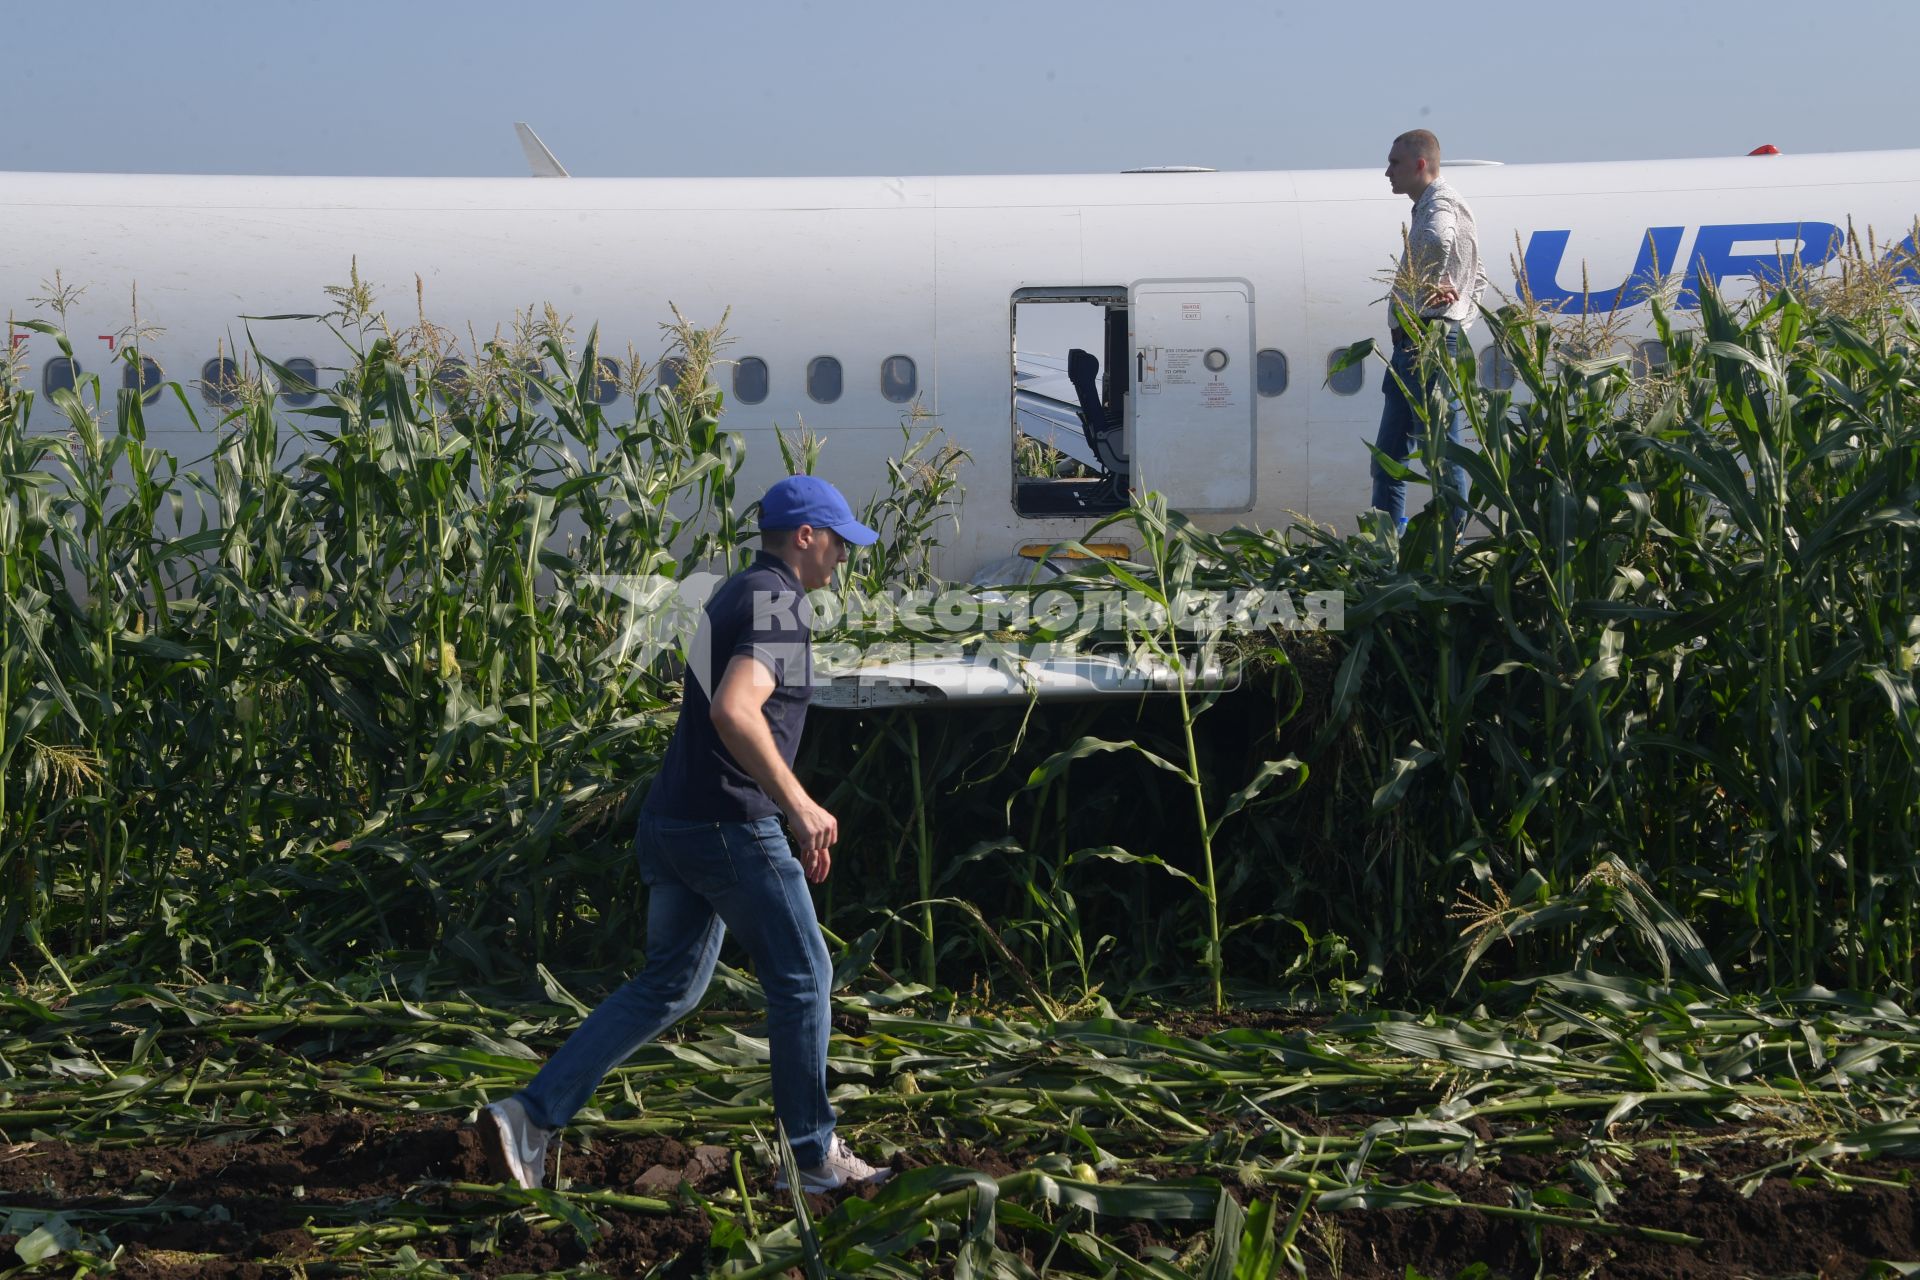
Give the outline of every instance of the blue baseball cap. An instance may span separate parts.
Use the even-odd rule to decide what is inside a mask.
[[[875,543],[879,534],[856,519],[846,499],[830,482],[812,475],[791,475],[775,483],[762,498],[760,520],[761,531],[794,530],[803,525],[831,529],[849,543],[865,546]]]

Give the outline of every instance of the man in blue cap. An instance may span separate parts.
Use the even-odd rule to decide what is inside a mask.
[[[883,1180],[890,1174],[858,1158],[837,1135],[827,1089],[831,964],[806,884],[827,878],[838,820],[807,793],[792,770],[811,690],[810,619],[804,593],[828,585],[849,544],[870,545],[877,539],[832,484],[801,474],[775,483],[761,502],[762,548],[751,566],[727,580],[710,599],[689,654],[680,714],[662,765],[642,808],[634,847],[649,897],[645,968],[594,1010],[519,1094],[484,1108],[478,1127],[496,1176],[529,1189],[543,1184],[548,1139],[583,1106],[608,1072],[697,1006],[710,981],[723,936],[730,928],[746,947],[766,996],[774,1106],[810,1193]],[[781,829],[782,814],[798,854]]]

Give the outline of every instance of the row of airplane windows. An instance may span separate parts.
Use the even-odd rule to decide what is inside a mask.
[[[230,407],[238,401],[239,366],[231,358],[217,357],[204,363],[198,385],[206,402],[212,407]],[[732,363],[732,398],[749,406],[767,400],[771,385],[770,369],[764,359],[748,356]],[[908,404],[918,392],[916,361],[907,355],[891,355],[881,362],[879,385],[882,396],[891,403]],[[838,358],[823,355],[810,360],[805,373],[808,397],[823,405],[837,402],[844,393],[844,371]],[[1289,386],[1289,365],[1285,353],[1268,347],[1256,353],[1256,390],[1263,399],[1280,396]],[[147,404],[158,399],[166,378],[156,361],[146,358],[123,365],[122,386],[139,392]],[[1339,396],[1359,394],[1366,380],[1366,367],[1358,363],[1333,373],[1344,347],[1327,353],[1328,387]],[[1507,390],[1516,378],[1510,359],[1490,345],[1480,358],[1480,380],[1487,389]],[[600,405],[612,404],[619,396],[622,371],[617,360],[600,356],[591,398]],[[73,387],[84,372],[78,363],[62,356],[46,363],[41,384],[48,394]],[[279,363],[307,385],[317,385],[320,369],[311,358],[293,357]],[[1664,366],[1665,350],[1658,341],[1645,341],[1635,349],[1636,364],[1645,369]],[[656,383],[668,389],[677,386],[685,365],[671,356],[657,368]],[[450,389],[464,377],[465,362],[455,359],[443,362],[435,379]],[[317,402],[319,392],[287,390],[280,393],[281,402],[291,407],[305,407]],[[530,360],[522,366],[529,372],[539,372],[540,362]]]

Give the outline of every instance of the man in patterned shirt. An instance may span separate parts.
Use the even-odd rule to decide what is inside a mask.
[[[1392,144],[1385,173],[1395,194],[1407,196],[1413,203],[1412,219],[1390,299],[1393,354],[1384,383],[1385,401],[1376,446],[1383,455],[1403,464],[1421,445],[1425,426],[1407,399],[1409,391],[1426,399],[1433,383],[1419,377],[1416,342],[1403,325],[1410,321],[1439,326],[1449,355],[1457,357],[1465,348],[1464,330],[1472,322],[1486,279],[1480,265],[1473,212],[1440,174],[1440,146],[1434,133],[1415,129],[1399,136]],[[1405,521],[1405,482],[1387,475],[1377,456],[1372,463],[1372,504],[1402,526]],[[1449,463],[1444,476],[1453,528],[1463,519],[1468,480],[1463,467]],[[1458,403],[1449,398],[1449,439],[1461,444],[1465,415]]]

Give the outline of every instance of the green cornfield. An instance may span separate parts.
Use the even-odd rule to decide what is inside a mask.
[[[1083,708],[815,715],[807,762],[850,834],[825,906],[837,934],[877,933],[883,958],[920,982],[1008,981],[1051,998],[1178,988],[1202,972],[1254,999],[1292,990],[1431,998],[1488,973],[1616,959],[1733,986],[1910,984],[1914,977],[1920,754],[1913,672],[1920,647],[1914,322],[1908,310],[1845,313],[1784,294],[1741,315],[1710,298],[1690,330],[1659,316],[1668,365],[1644,377],[1623,358],[1569,359],[1546,319],[1515,312],[1492,321],[1518,372],[1514,390],[1470,395],[1474,523],[1456,548],[1438,522],[1338,536],[1314,527],[1205,533],[1152,501],[1118,517],[1141,562],[1085,570],[1080,589],[1343,591],[1344,629],[1232,636],[1241,689]],[[0,620],[0,951],[30,965],[257,976],[290,965],[500,978],[557,960],[581,973],[625,965],[636,886],[625,863],[625,834],[673,714],[676,662],[620,644],[629,603],[596,582],[742,563],[749,524],[718,391],[640,393],[626,419],[608,419],[585,380],[598,352],[546,335],[538,368],[500,349],[450,390],[428,351],[375,336],[317,409],[276,413],[274,392],[295,376],[266,362],[224,421],[204,424],[211,466],[192,471],[146,444],[139,396],[106,400],[97,379],[46,403],[10,381],[0,421],[6,609]],[[925,581],[928,548],[962,511],[953,451],[906,423],[894,489],[868,507],[885,540],[846,571],[848,592]],[[695,368],[716,358],[712,336],[681,326]],[[789,467],[812,467],[828,446],[809,438],[789,448]]]
[[[725,1198],[702,1199],[714,1254],[745,1275],[938,1265],[953,1274],[1266,1274],[1343,1266],[1334,1210],[1457,1206],[1455,1191],[1392,1180],[1388,1162],[1565,1147],[1549,1112],[1704,1125],[1767,1110],[1806,1136],[1783,1162],[1914,1156],[1911,995],[1920,925],[1920,317],[1900,289],[1846,278],[1680,315],[1651,304],[1665,362],[1649,369],[1584,328],[1520,305],[1486,319],[1516,380],[1486,391],[1471,360],[1425,355],[1472,418],[1470,521],[1459,539],[1430,512],[1406,528],[1202,530],[1151,495],[1092,534],[1124,533],[1132,561],[1088,560],[1056,590],[1137,592],[1170,606],[1184,590],[1343,593],[1339,629],[1243,629],[1220,642],[1239,687],[1086,705],[813,712],[802,775],[844,832],[820,902],[849,1019],[834,1052],[863,1084],[844,1103],[862,1122],[907,1124],[928,1145],[881,1210],[779,1208],[739,1164],[771,1123],[739,1018],[759,997],[750,976],[724,968],[710,1018],[609,1084],[582,1123],[588,1139],[700,1133],[734,1145]],[[166,1143],[211,1125],[282,1126],[340,1108],[459,1115],[517,1081],[590,1000],[642,963],[644,900],[627,839],[676,712],[677,657],[634,642],[632,605],[607,580],[672,581],[745,563],[753,515],[712,369],[725,334],[678,321],[674,390],[631,361],[623,416],[597,405],[598,342],[559,323],[470,355],[456,378],[431,328],[391,334],[342,290],[334,321],[350,372],[318,389],[256,354],[196,459],[149,446],[141,397],[90,378],[48,400],[0,375],[0,953],[18,979],[0,1041],[0,1130],[12,1139]],[[930,583],[931,549],[964,510],[965,457],[910,415],[886,491],[865,507],[882,539],[843,570],[845,596]],[[304,1229],[337,1270],[395,1275],[477,1247],[438,1200],[414,1213],[316,1219]],[[659,1216],[692,1202],[609,1190],[518,1198],[455,1179],[450,1186],[592,1253],[611,1212]],[[1589,1146],[1568,1199],[1529,1198],[1501,1220],[1680,1248],[1695,1237],[1609,1218],[1612,1154]],[[121,1218],[62,1219],[27,1205],[1,1234],[59,1244],[23,1266],[101,1257]],[[1186,661],[1170,623],[1104,634],[1025,624],[981,642],[1107,641]],[[1103,1226],[1203,1222],[1141,1254]],[[833,440],[781,437],[788,468],[833,470]],[[1041,1162],[967,1177],[949,1170],[988,1145]],[[1347,1134],[1275,1110],[1286,1106],[1380,1120]],[[1301,1036],[1261,1018],[1336,1018]],[[285,411],[280,391],[320,391],[316,408]],[[851,623],[824,640],[889,640]],[[1440,1076],[1494,1103],[1457,1104]]]

